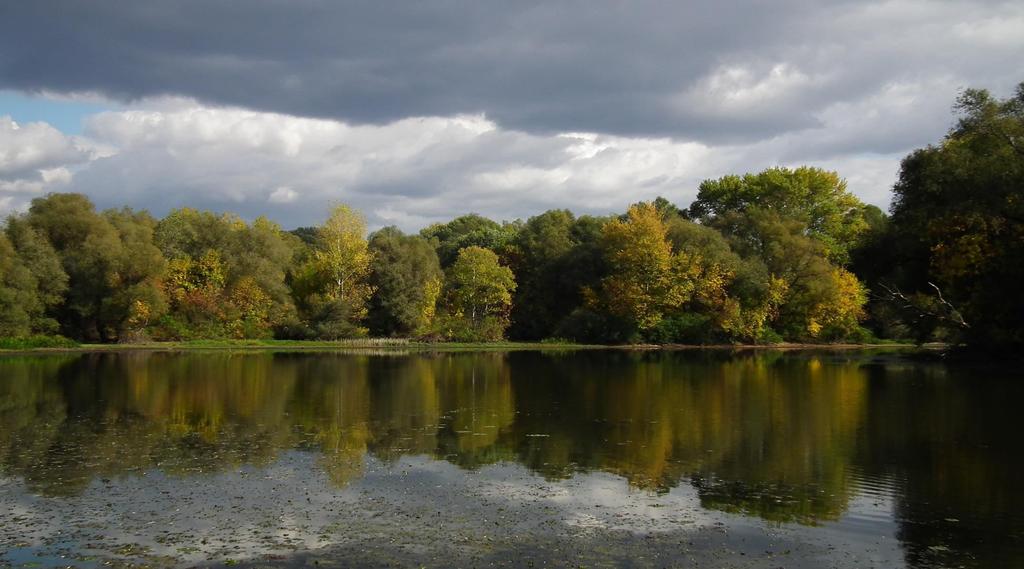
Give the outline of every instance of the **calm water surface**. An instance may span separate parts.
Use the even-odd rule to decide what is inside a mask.
[[[927,363],[892,353],[584,352],[566,353],[343,354],[339,353],[134,353],[0,357],[0,565],[37,567],[249,565],[266,566],[448,566],[979,567],[1024,567],[1024,442],[1021,437],[1024,378],[1014,373]]]

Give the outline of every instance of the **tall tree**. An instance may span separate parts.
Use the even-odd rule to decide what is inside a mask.
[[[243,220],[233,214],[220,214],[188,208],[172,210],[158,224],[155,230],[155,241],[167,259],[189,258],[196,259],[202,256],[208,251],[218,251],[222,256],[228,255],[236,249],[237,239],[233,236],[246,224]]]
[[[102,315],[104,302],[113,295],[111,278],[121,251],[120,237],[116,228],[97,212],[89,199],[80,194],[53,194],[33,200],[26,219],[40,234],[46,237],[61,258],[62,266],[70,281],[65,303],[56,311],[65,335],[88,340],[109,340],[116,339],[104,325]]]
[[[448,309],[451,317],[448,334],[455,339],[470,340],[496,340],[501,338],[508,325],[508,316],[516,284],[513,272],[507,267],[500,264],[498,257],[493,251],[477,246],[471,246],[462,250],[448,272],[447,287]]]
[[[865,216],[865,205],[847,190],[846,182],[833,172],[811,167],[794,168],[770,168],[757,174],[733,175],[702,182],[696,199],[689,209],[692,216],[706,221],[729,212],[743,212],[753,207],[772,212],[781,217],[798,221],[806,227],[809,234],[824,244],[830,260],[841,263],[849,262],[849,252],[856,244],[860,234],[869,229]]]
[[[776,315],[771,320],[770,325],[786,339],[807,340],[840,338],[857,331],[866,298],[862,285],[846,270],[828,261],[825,244],[807,235],[805,226],[799,221],[781,216],[774,211],[752,207],[743,212],[730,212],[718,217],[714,222],[730,239],[734,249],[742,256],[763,263],[766,270],[762,287],[764,301],[771,301],[783,292],[781,302],[768,311]]]
[[[362,214],[345,205],[338,205],[332,211],[330,216],[323,225],[319,227],[317,243],[313,255],[313,261],[316,273],[320,277],[324,296],[331,299],[351,299],[353,304],[364,302],[369,291],[365,283],[372,257],[366,238],[366,224]]]
[[[890,245],[895,251],[897,269],[889,276],[889,292],[899,296],[898,304],[914,306],[906,314],[922,339],[936,335],[956,341],[965,340],[977,346],[1010,349],[1024,347],[1024,297],[1017,292],[1024,277],[1024,83],[1020,83],[1012,97],[1000,101],[985,90],[968,89],[959,98],[955,107],[960,119],[941,144],[917,150],[903,160],[892,206]]]
[[[164,313],[166,306],[161,279],[164,273],[166,262],[160,250],[154,243],[154,233],[157,222],[148,212],[137,212],[126,208],[104,212],[103,217],[117,231],[120,246],[112,257],[107,277],[111,293],[101,303],[101,318],[107,335],[125,341],[144,337],[146,328]]]
[[[237,231],[235,240],[237,253],[228,258],[229,284],[233,288],[241,285],[245,281],[244,287],[257,286],[271,302],[269,317],[272,324],[294,317],[295,310],[287,280],[288,275],[293,269],[298,255],[303,246],[300,238],[282,230],[280,226],[262,215]]]
[[[369,248],[373,258],[370,267],[369,282],[374,291],[370,301],[368,316],[368,325],[371,334],[386,336],[409,336],[426,332],[432,323],[444,276],[435,250],[426,240],[419,236],[405,235],[397,227],[386,227],[370,235]]]
[[[513,242],[516,253],[512,268],[516,276],[517,287],[511,317],[510,336],[516,339],[538,340],[552,334],[556,325],[582,302],[581,290],[585,284],[578,281],[578,272],[573,270],[573,253],[580,244],[579,235],[574,229],[577,223],[572,213],[567,210],[551,210],[528,220],[519,231]]]
[[[4,233],[0,231],[0,336],[23,336],[32,333],[32,323],[31,312],[39,303],[35,283],[31,273],[20,258]]]
[[[367,304],[373,290],[368,281],[373,254],[367,245],[365,220],[360,213],[345,205],[338,205],[333,209],[329,218],[318,228],[316,242],[307,260],[299,269],[294,281],[294,292],[311,324],[312,334],[320,338],[334,339],[364,334],[366,330],[361,325],[367,314]]]
[[[12,216],[7,221],[6,234],[17,256],[31,274],[35,295],[35,302],[25,306],[31,321],[30,327],[34,333],[54,334],[59,330],[59,324],[52,314],[62,304],[68,285],[68,277],[61,264],[60,258],[47,240],[41,235],[21,216]]]
[[[604,225],[602,233],[603,246],[610,273],[602,282],[599,291],[589,291],[590,303],[632,323],[641,331],[652,329],[662,320],[666,313],[680,307],[693,292],[695,284],[687,272],[689,261],[673,254],[672,246],[667,237],[667,231],[660,213],[653,204],[644,203],[631,206],[625,220],[615,219]]]
[[[113,341],[126,339],[129,332],[138,331],[163,309],[160,282],[163,269],[163,257],[153,241],[155,221],[148,213],[126,209],[98,214],[90,200],[79,194],[52,194],[33,201],[26,218],[29,225],[47,239],[59,256],[64,271],[68,277],[68,290],[64,304],[54,311],[67,335],[89,340]]]
[[[511,242],[518,228],[516,224],[501,224],[477,214],[468,214],[454,219],[446,223],[435,223],[423,229],[420,234],[435,246],[443,268],[449,268],[456,259],[462,249],[473,245],[489,249],[504,257]]]
[[[661,328],[655,336],[657,340],[664,342],[700,343],[721,342],[734,340],[757,341],[758,330],[741,331],[737,321],[744,319],[750,306],[749,290],[744,287],[744,281],[748,276],[747,264],[733,251],[724,236],[715,229],[689,221],[673,207],[656,204],[665,221],[668,239],[683,266],[682,273],[694,282],[693,292],[689,299]]]

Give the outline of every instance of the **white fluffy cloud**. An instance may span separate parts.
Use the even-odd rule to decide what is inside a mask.
[[[45,191],[52,191],[67,186],[73,177],[69,168],[100,155],[99,149],[88,141],[65,135],[48,124],[36,122],[22,125],[7,116],[0,116],[0,212],[21,207],[31,198]]]
[[[811,76],[789,63],[776,63],[759,70],[746,65],[723,65],[699,80],[678,99],[677,104],[686,112],[716,117],[721,120],[738,121],[756,119],[765,114],[784,114],[789,117],[798,116],[799,106],[806,103],[805,98],[830,81],[828,76]]]
[[[885,207],[900,158],[912,148],[935,141],[949,125],[948,105],[934,93],[949,85],[940,80],[894,83],[851,103],[836,103],[813,115],[813,126],[756,142],[718,145],[681,139],[628,137],[593,133],[536,134],[504,129],[481,115],[409,118],[380,125],[354,125],[335,120],[304,118],[237,108],[207,106],[188,99],[172,98],[144,101],[127,110],[98,113],[87,118],[83,137],[69,137],[42,123],[20,126],[8,119],[0,124],[0,208],[12,209],[47,191],[80,191],[92,197],[101,208],[128,205],[161,215],[173,208],[187,206],[239,213],[249,218],[265,214],[288,227],[318,223],[331,203],[343,201],[365,211],[373,227],[393,223],[410,230],[472,211],[499,219],[525,218],[551,208],[568,208],[579,213],[622,211],[628,204],[662,195],[684,207],[693,199],[700,180],[775,166],[809,164],[839,171],[862,199]],[[741,106],[809,79],[792,70],[778,67],[759,79],[744,72],[727,72],[721,88],[739,89],[730,104]],[[946,123],[931,121],[938,107],[945,107]]]

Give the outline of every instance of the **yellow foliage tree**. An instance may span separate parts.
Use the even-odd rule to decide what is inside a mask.
[[[493,251],[476,245],[460,249],[457,259],[449,271],[447,286],[448,308],[452,317],[448,324],[452,328],[445,334],[451,338],[468,341],[501,339],[508,324],[508,317],[512,303],[512,294],[517,287],[512,270],[500,264],[498,257]]]
[[[163,284],[175,312],[189,324],[189,334],[200,336],[217,336],[225,334],[238,338],[261,337],[268,335],[273,323],[271,315],[274,301],[253,276],[247,276],[228,287],[227,270],[218,251],[210,250],[196,260],[186,256],[169,261]],[[133,321],[148,321],[149,315],[146,305],[133,307]]]
[[[294,288],[300,298],[311,311],[321,313],[317,318],[329,320],[338,324],[345,322],[352,325],[367,317],[367,304],[374,290],[368,281],[373,254],[367,241],[367,222],[358,211],[344,205],[337,205],[332,211],[327,221],[316,229],[316,238],[310,258],[298,271]],[[350,333],[361,333],[366,331],[356,326]],[[337,335],[341,333],[332,333],[327,336]]]
[[[198,259],[193,259],[187,256],[170,261],[164,281],[166,293],[174,300],[181,301],[188,295],[195,293],[202,293],[209,296],[217,296],[222,292],[226,281],[226,270],[218,252],[214,250],[210,250]]]
[[[131,304],[128,317],[126,321],[126,325],[129,331],[140,335],[149,324],[153,313],[150,303],[140,299],[136,299]]]
[[[271,298],[258,284],[253,277],[244,277],[233,288],[227,300],[237,314],[237,318],[233,319],[229,324],[233,335],[239,338],[268,335],[271,325],[271,310],[273,303]]]
[[[723,304],[723,313],[722,328],[733,337],[745,341],[756,342],[760,340],[769,323],[778,315],[779,308],[785,300],[789,287],[785,279],[773,276],[769,276],[765,295],[755,304],[748,306],[743,306],[738,298],[728,297]]]
[[[602,281],[600,295],[589,290],[586,296],[589,304],[596,305],[614,315],[635,323],[639,330],[651,329],[659,323],[667,312],[678,308],[691,299],[697,289],[697,276],[701,272],[694,256],[673,254],[671,243],[667,239],[666,228],[658,211],[652,204],[642,203],[630,207],[625,220],[617,219],[605,224],[602,233],[603,246],[611,274]]]
[[[346,205],[341,204],[334,207],[329,218],[318,230],[319,241],[311,262],[313,270],[322,287],[321,293],[325,299],[333,301],[338,300],[346,302],[358,317],[365,316],[367,300],[373,291],[367,283],[372,257],[366,238],[366,221],[359,212]]]
[[[165,293],[169,299],[173,311],[179,314],[183,320],[196,322],[209,321],[223,322],[226,316],[222,299],[226,283],[226,269],[219,254],[214,250],[209,250],[202,257],[195,259],[186,256],[181,258],[174,259],[169,262],[163,284]],[[201,335],[211,335],[210,331],[197,332]]]
[[[499,263],[497,255],[488,249],[476,246],[471,246],[460,250],[459,255],[451,270],[450,281],[452,302],[457,312],[463,313],[475,323],[485,317],[498,314],[504,315],[511,306],[511,293],[515,290],[516,285],[512,271]]]
[[[807,330],[811,337],[818,338],[826,334],[837,337],[847,336],[855,330],[865,315],[863,307],[867,299],[866,289],[852,273],[842,268],[836,267],[831,270],[832,286],[827,299],[815,305],[808,315]]]
[[[415,332],[418,334],[426,333],[434,323],[437,309],[437,304],[443,288],[443,280],[440,278],[434,278],[427,281],[424,287],[424,292],[421,305],[419,307],[420,323]]]

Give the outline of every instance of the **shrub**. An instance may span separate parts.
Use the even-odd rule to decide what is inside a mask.
[[[32,336],[25,336],[0,338],[0,349],[13,350],[18,350],[40,348],[74,348],[79,346],[79,343],[62,336],[55,336],[36,335]]]
[[[433,327],[441,337],[449,341],[462,342],[490,342],[501,341],[504,337],[504,331],[507,326],[507,321],[504,317],[488,315],[482,318],[475,324],[471,319],[461,315],[440,314],[436,319]]]
[[[761,344],[773,344],[782,343],[785,339],[777,332],[773,328],[764,327],[756,339],[756,343]]]
[[[635,328],[622,319],[612,316],[603,314],[584,308],[579,308],[570,313],[558,326],[555,332],[555,336],[569,338],[577,342],[598,344],[605,343],[637,343],[641,340],[636,333]]]
[[[680,315],[663,319],[653,329],[647,333],[648,340],[654,343],[708,344],[716,342],[716,335],[710,316],[693,313],[685,313]]]

